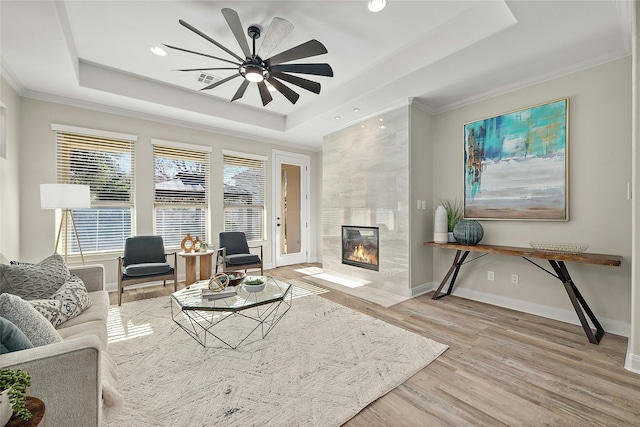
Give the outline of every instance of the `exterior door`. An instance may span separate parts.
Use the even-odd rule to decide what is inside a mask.
[[[308,156],[280,151],[274,151],[274,169],[273,173],[274,193],[274,250],[276,267],[281,266],[307,262],[308,258],[309,236],[309,226],[308,222],[309,208],[308,190],[309,186]]]

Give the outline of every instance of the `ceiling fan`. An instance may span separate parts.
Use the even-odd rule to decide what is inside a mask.
[[[236,61],[222,58],[178,47],[164,44],[168,48],[202,56],[233,64],[234,67],[201,68],[181,69],[176,71],[237,70],[235,74],[207,86],[199,90],[207,90],[212,89],[238,77],[244,78],[230,102],[242,98],[250,82],[256,82],[264,107],[273,99],[265,82],[267,82],[286,97],[291,103],[295,104],[299,98],[299,94],[283,83],[284,81],[319,95],[321,87],[320,83],[287,73],[303,74],[333,77],[333,71],[329,64],[321,63],[284,64],[292,61],[328,53],[323,44],[314,39],[265,59],[284,39],[294,28],[290,22],[275,16],[266,32],[258,52],[256,54],[256,41],[261,35],[261,28],[254,25],[248,27],[247,34],[252,40],[254,49],[250,50],[238,13],[234,10],[226,7],[221,11],[237,41],[245,57],[243,58],[183,20],[178,20],[181,25],[210,42],[236,59]]]

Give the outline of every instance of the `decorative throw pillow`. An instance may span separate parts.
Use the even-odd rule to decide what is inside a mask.
[[[7,319],[0,317],[0,354],[32,348],[33,348],[33,344],[19,328]]]
[[[62,258],[59,254],[55,253],[36,264],[19,263],[15,265],[0,264],[0,293],[5,292],[20,296],[25,299],[43,299],[50,298],[70,277],[69,271]]]
[[[72,274],[64,285],[53,294],[52,298],[58,300],[74,308],[69,311],[78,312],[72,317],[74,317],[91,306],[91,300],[85,285],[81,279],[76,274]]]
[[[70,279],[49,299],[29,300],[29,303],[33,306],[55,327],[77,316],[91,306],[91,301],[85,286],[81,279],[73,273]]]
[[[59,300],[49,299],[43,299],[39,300],[29,300],[28,302],[46,319],[55,327],[57,327],[61,324],[69,320],[71,314],[66,306],[63,306],[63,302]]]
[[[28,302],[18,296],[3,292],[0,296],[0,312],[2,316],[11,322],[21,330],[31,342],[36,347],[62,341],[61,337],[50,322],[46,319]]]

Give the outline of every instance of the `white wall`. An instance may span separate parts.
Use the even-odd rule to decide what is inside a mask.
[[[636,372],[640,373],[640,314],[637,309],[640,305],[640,227],[638,223],[640,213],[640,120],[639,116],[640,108],[640,47],[638,36],[640,29],[640,9],[634,1],[634,19],[632,45],[633,60],[632,65],[632,89],[633,97],[632,114],[633,130],[632,151],[633,175],[632,179],[634,192],[632,215],[633,220],[632,231],[632,281],[631,304],[632,308],[631,319],[631,330],[625,367]]]
[[[410,190],[409,204],[410,220],[410,244],[409,249],[410,263],[410,285],[412,296],[430,290],[433,276],[433,251],[422,244],[427,241],[433,240],[433,214],[435,209],[433,199],[433,185],[432,124],[433,119],[431,115],[412,105],[409,109],[409,148]],[[425,209],[417,209],[417,200],[428,202]]]
[[[153,234],[153,171],[151,138],[166,140],[213,147],[212,155],[210,196],[211,222],[209,241],[217,246],[218,234],[223,228],[222,206],[223,195],[222,176],[223,162],[222,149],[268,156],[266,189],[267,197],[267,225],[270,221],[271,203],[271,150],[275,149],[312,155],[312,164],[317,162],[318,154],[277,145],[139,119],[31,99],[23,98],[21,112],[21,151],[19,172],[21,221],[19,225],[20,231],[14,238],[20,237],[20,259],[27,261],[38,261],[49,255],[54,250],[56,225],[53,211],[40,209],[39,194],[39,184],[55,182],[56,137],[51,128],[52,123],[138,135],[135,147],[136,165],[136,234]],[[85,255],[87,263],[101,263],[105,265],[108,283],[116,283],[117,260],[118,253],[104,255]],[[264,243],[264,258],[265,266],[273,265],[271,228],[267,226],[267,238]],[[315,234],[312,233],[310,245],[312,252],[309,256],[317,256]],[[317,199],[313,174],[311,200]],[[183,262],[179,261],[179,272],[184,273]],[[70,264],[80,261],[69,258]]]
[[[622,255],[624,260],[620,268],[568,263],[568,268],[582,293],[607,330],[628,333],[631,316],[631,201],[626,197],[627,183],[631,181],[631,57],[613,62],[515,91],[435,116],[433,124],[433,170],[434,200],[461,195],[463,190],[462,171],[463,154],[462,125],[467,122],[564,97],[570,97],[569,141],[569,192],[570,222],[522,221],[481,221],[485,231],[482,243],[513,246],[528,246],[530,241],[548,241],[586,243],[590,245],[589,252]],[[457,286],[458,293],[481,295],[498,301],[505,298],[512,302],[522,302],[522,306],[511,308],[546,307],[550,312],[566,313],[575,319],[572,307],[560,282],[532,265],[516,257],[489,255],[462,269]],[[439,281],[450,266],[454,251],[434,249],[434,280]],[[519,274],[520,285],[511,285],[511,273]],[[495,282],[487,281],[487,270],[495,271]]]
[[[0,263],[6,263],[11,260],[19,258],[21,245],[19,230],[20,226],[20,195],[19,172],[20,146],[20,98],[4,78],[0,78],[0,100],[5,112],[5,123],[6,129],[0,131],[6,132],[6,158],[0,157]]]

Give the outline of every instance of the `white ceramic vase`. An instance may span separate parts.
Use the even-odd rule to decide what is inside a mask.
[[[11,417],[13,412],[11,403],[8,395],[10,388],[0,393],[0,427],[3,427],[7,424]]]
[[[448,243],[448,227],[447,212],[444,206],[440,205],[435,209],[434,222],[434,243]]]

